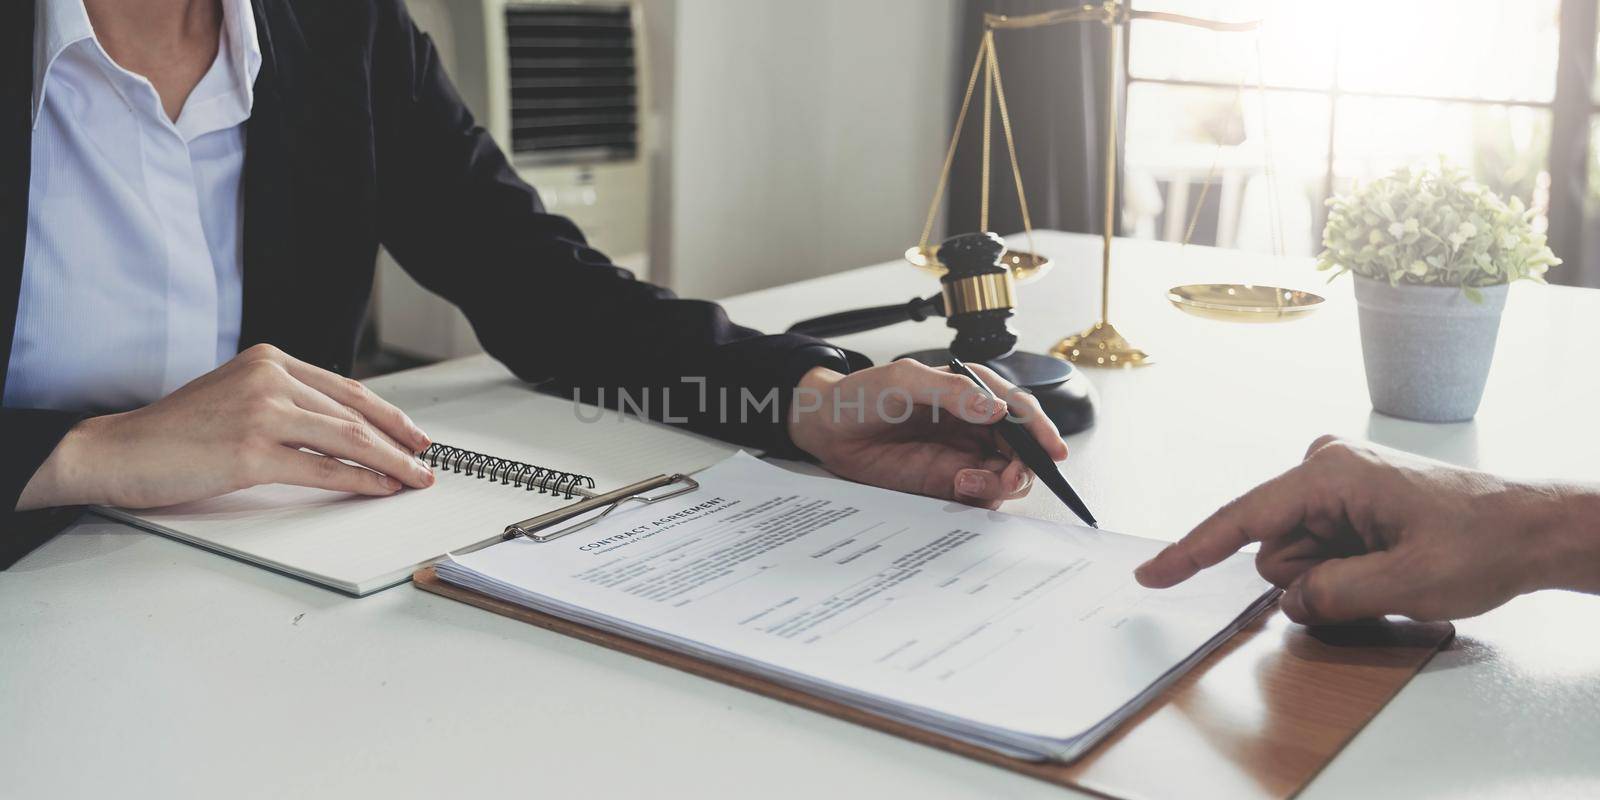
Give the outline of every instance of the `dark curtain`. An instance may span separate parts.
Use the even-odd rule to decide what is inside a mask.
[[[1100,23],[1068,23],[1044,28],[996,31],[996,51],[1016,141],[1017,151],[1033,227],[1099,234],[1102,230],[1106,76],[1109,29]],[[983,78],[981,72],[952,170],[946,225],[948,234],[976,231],[979,223],[982,136]],[[961,48],[952,114],[957,112],[984,29],[982,19],[986,11],[1018,16],[1072,6],[1067,0],[966,0],[963,4]],[[1018,232],[1023,227],[996,103],[991,134],[990,230],[1003,234]]]

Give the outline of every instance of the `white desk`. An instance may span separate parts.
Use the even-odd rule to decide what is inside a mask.
[[[405,587],[357,600],[91,517],[0,576],[0,797],[56,797],[519,796],[1060,797],[1060,789],[533,628]],[[1190,318],[1166,306],[1162,292],[1169,284],[1276,274],[1300,286],[1316,285],[1306,263],[1120,241],[1114,320],[1162,363],[1136,372],[1091,373],[1100,393],[1100,425],[1071,440],[1070,476],[1108,528],[1173,539],[1218,504],[1295,461],[1312,437],[1325,431],[1372,438],[1453,461],[1511,472],[1600,478],[1600,292],[1519,285],[1512,294],[1485,403],[1476,423],[1427,427],[1370,415],[1348,285],[1329,286],[1330,307],[1290,326],[1234,326]],[[1600,599],[1553,593],[1528,597],[1459,626],[1459,642],[1432,662],[1309,788],[1310,798],[1597,795],[1600,791]],[[937,284],[909,267],[892,263],[737,298],[727,303],[736,320],[776,330],[804,316],[931,293]],[[1059,261],[1052,275],[1022,289],[1023,344],[1037,350],[1092,320],[1098,291],[1098,243],[1088,237],[1040,233],[1037,244]],[[933,321],[843,339],[878,359],[948,342],[948,330]],[[387,392],[435,394],[483,372],[467,361],[384,382]],[[1066,519],[1048,493],[1038,492],[1010,510]]]

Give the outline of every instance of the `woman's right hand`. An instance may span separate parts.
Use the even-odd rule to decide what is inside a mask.
[[[269,345],[256,345],[155,403],[133,411],[87,419],[71,429],[25,487],[16,510],[90,504],[135,508],[157,507],[212,497],[258,484],[282,483],[369,495],[390,495],[406,487],[423,488],[433,484],[433,471],[412,455],[429,447],[430,439],[402,412],[357,382],[300,361]]]

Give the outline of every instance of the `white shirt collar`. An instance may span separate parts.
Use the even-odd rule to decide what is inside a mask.
[[[51,66],[63,51],[77,42],[93,37],[93,29],[81,0],[38,0],[35,14],[32,124],[36,127],[43,104],[47,77]]]
[[[62,52],[81,41],[96,40],[83,0],[37,0],[35,19],[32,124],[36,128],[44,101],[49,71]],[[238,91],[238,96],[243,98],[247,110],[253,107],[253,87],[262,59],[253,10],[250,0],[222,0],[223,19],[222,30],[232,62],[229,66]]]
[[[234,79],[238,84],[238,95],[245,99],[247,109],[253,107],[253,87],[262,62],[262,55],[251,0],[222,0],[224,34],[228,40],[233,61],[231,65]]]

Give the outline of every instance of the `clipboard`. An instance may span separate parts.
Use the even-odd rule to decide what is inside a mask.
[[[1387,620],[1353,626],[1313,629],[1290,623],[1275,607],[1267,610],[1081,759],[1068,764],[1013,758],[822,698],[726,667],[511,604],[443,582],[431,566],[414,573],[413,584],[418,588],[536,626],[1051,783],[1113,798],[1290,798],[1299,792],[1455,634],[1452,624]]]
[[[647,505],[691,492],[699,488],[699,482],[685,474],[675,473],[654,476],[614,490],[582,499],[562,507],[506,526],[501,534],[453,552],[449,555],[462,555],[478,551],[492,545],[520,537],[543,543],[565,536],[596,523],[616,510],[625,503],[636,502]]]

